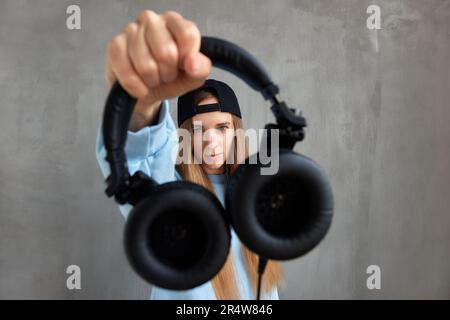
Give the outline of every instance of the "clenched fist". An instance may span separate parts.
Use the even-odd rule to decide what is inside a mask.
[[[202,85],[211,71],[212,64],[209,58],[200,53],[201,35],[199,30],[195,24],[178,13],[171,10],[160,15],[148,9],[140,13],[137,21],[127,24],[123,31],[110,40],[107,47],[106,70],[107,80],[111,87],[116,78],[125,90],[132,96],[138,99],[130,128],[138,129],[154,118],[161,100],[177,97]]]

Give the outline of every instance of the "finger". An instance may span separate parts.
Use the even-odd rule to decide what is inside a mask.
[[[131,95],[138,98],[142,97],[148,94],[148,90],[146,86],[135,71],[127,53],[127,43],[125,34],[121,33],[109,42],[107,51],[110,58],[112,69],[118,80],[124,89]]]
[[[186,71],[187,75],[188,75],[194,78],[198,78],[207,77],[211,72],[212,65],[212,61],[208,57],[203,54],[199,52],[194,51],[187,54],[186,58],[184,60],[184,65],[182,69]]]
[[[188,53],[195,51],[199,51],[201,43],[201,35],[199,30],[195,24],[191,21],[185,19],[178,13],[174,11],[167,11],[163,16],[166,21],[167,28],[175,40],[177,44],[179,53],[179,64],[178,66],[181,70],[184,66],[184,61]]]
[[[147,87],[152,88],[160,84],[160,79],[159,72],[157,64],[155,60],[151,54],[145,40],[145,27],[135,24],[136,30],[134,34],[127,38],[129,47],[128,52],[135,70],[147,86]]]
[[[166,26],[165,20],[152,11],[146,9],[139,17],[139,21],[145,28],[145,38],[152,55],[158,64],[160,80],[165,83],[169,83],[178,77],[178,49],[175,41],[172,37]]]

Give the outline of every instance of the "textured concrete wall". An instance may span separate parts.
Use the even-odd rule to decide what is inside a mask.
[[[115,203],[104,195],[104,183],[95,159],[94,143],[107,91],[103,75],[106,42],[143,9],[158,11],[176,10],[197,23],[203,34],[223,37],[246,48],[264,63],[281,86],[283,99],[303,110],[309,124],[306,139],[295,149],[314,158],[330,176],[336,199],[336,216],[329,235],[318,248],[303,258],[284,263],[289,286],[279,291],[281,299],[342,298],[450,298],[450,172],[448,163],[450,156],[450,1],[430,0],[362,1],[358,0],[320,1],[61,1],[4,0],[0,2],[0,92],[2,101],[0,123],[0,298],[147,298],[150,287],[135,276],[125,260],[122,244],[123,220]],[[241,102],[246,127],[261,127],[273,117],[263,100],[240,80],[220,70],[214,70],[211,77],[219,77],[234,87]],[[82,271],[82,290],[66,290],[66,266],[78,264]],[[77,3],[81,8],[81,31],[66,30],[66,7]],[[380,5],[382,23],[380,31],[366,29],[367,7],[371,4]],[[366,269],[370,264],[381,267],[381,290],[368,290]]]

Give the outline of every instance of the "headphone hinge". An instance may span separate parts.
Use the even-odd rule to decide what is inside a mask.
[[[114,195],[116,202],[122,205],[128,203],[132,205],[136,205],[141,199],[153,192],[158,184],[155,180],[150,177],[146,175],[141,171],[137,171],[130,177],[126,181],[126,185],[118,190]]]
[[[285,102],[281,101],[282,102],[277,102],[272,105],[271,110],[274,115],[276,119],[277,124],[268,124],[264,127],[267,129],[279,129],[279,140],[280,138],[279,147],[284,148],[293,149],[295,143],[303,140],[305,135],[304,129],[307,125],[306,119],[301,115],[301,111],[296,115],[296,109],[288,107]]]

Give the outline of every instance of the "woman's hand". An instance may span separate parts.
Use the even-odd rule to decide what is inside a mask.
[[[107,47],[106,72],[108,82],[111,87],[116,78],[125,90],[132,96],[138,99],[130,125],[131,129],[135,123],[135,129],[142,127],[153,121],[158,112],[161,100],[177,97],[202,85],[211,71],[212,64],[209,58],[200,53],[201,35],[195,23],[186,19],[177,12],[169,11],[160,15],[148,9],[140,13],[137,21],[127,24],[123,31],[110,40]]]

